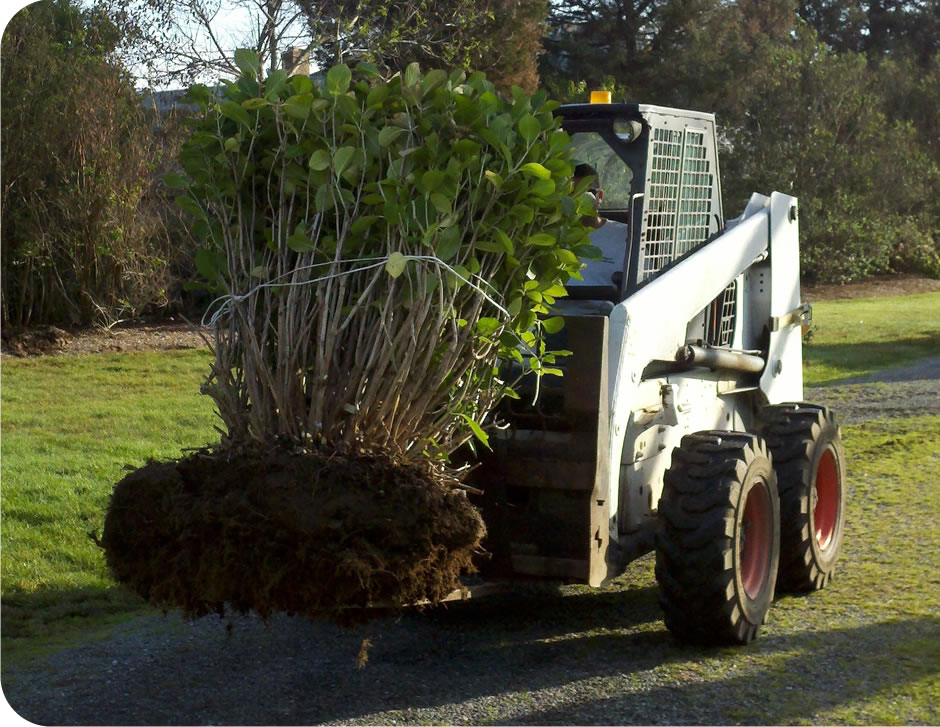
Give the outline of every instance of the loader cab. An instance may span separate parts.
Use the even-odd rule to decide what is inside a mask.
[[[584,285],[574,281],[567,287],[571,301],[604,301],[617,304],[718,232],[722,219],[714,115],[649,105],[621,103],[564,104],[555,111],[562,119],[562,128],[570,135],[575,160],[591,164],[598,172],[605,197],[599,210],[601,216],[622,225],[624,254],[606,285]]]

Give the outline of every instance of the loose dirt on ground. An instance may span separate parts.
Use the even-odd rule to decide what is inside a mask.
[[[889,276],[878,276],[865,281],[840,285],[833,284],[817,285],[802,284],[803,297],[810,302],[830,300],[910,295],[940,291],[940,280],[910,275],[893,275]]]
[[[85,329],[67,330],[53,326],[37,326],[22,330],[2,330],[0,355],[22,357],[55,354],[73,354],[175,350],[206,347],[210,331],[191,322],[176,317],[165,320],[138,320],[125,322],[109,328],[100,327]],[[907,295],[940,291],[940,280],[913,276],[881,276],[866,281],[841,285],[802,285],[803,297],[810,302],[839,299]]]
[[[53,326],[37,326],[26,329],[3,329],[0,352],[4,356],[27,357],[45,355],[161,351],[206,347],[209,330],[184,320],[171,318],[167,320],[126,322],[110,328],[102,327],[68,330]]]

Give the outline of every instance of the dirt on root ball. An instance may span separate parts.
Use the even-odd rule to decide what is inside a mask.
[[[277,451],[268,454],[198,453],[174,462],[151,462],[123,478],[112,491],[101,540],[113,576],[162,609],[179,609],[192,618],[230,608],[241,612],[254,611],[264,619],[276,610],[348,623],[351,614],[370,604],[395,607],[425,600],[437,602],[460,586],[459,574],[472,570],[471,559],[486,532],[480,515],[461,491],[440,484],[419,468],[398,465],[385,458],[325,456]]]

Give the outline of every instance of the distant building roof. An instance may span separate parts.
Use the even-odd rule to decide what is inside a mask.
[[[188,89],[177,89],[157,91],[147,89],[141,92],[142,104],[145,109],[154,109],[162,114],[175,110],[192,111],[198,111],[198,104],[185,103],[181,101]],[[324,71],[317,71],[308,75],[315,85],[324,87],[326,75]],[[221,86],[215,88],[220,91]]]

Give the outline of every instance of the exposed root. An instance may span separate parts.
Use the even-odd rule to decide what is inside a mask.
[[[479,514],[462,492],[437,481],[430,471],[397,464],[386,458],[295,454],[279,450],[267,453],[199,452],[175,462],[151,462],[126,476],[113,490],[101,539],[112,574],[160,609],[180,609],[191,618],[232,609],[239,612],[254,611],[266,620],[274,610],[348,623],[368,617],[367,606],[397,607],[425,600],[435,604],[459,586],[459,574],[472,571],[471,559],[486,532]]]

